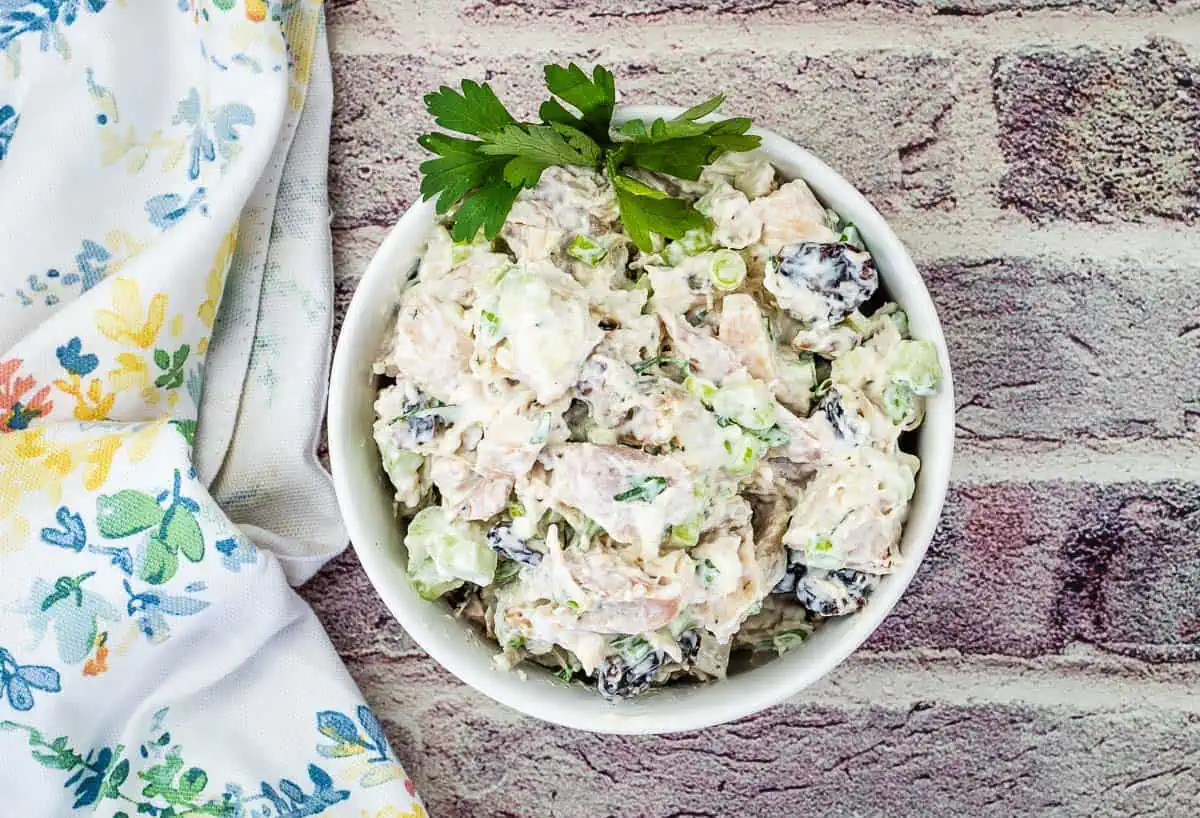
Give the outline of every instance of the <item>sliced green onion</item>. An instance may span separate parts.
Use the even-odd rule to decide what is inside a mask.
[[[709,380],[695,375],[688,375],[684,382],[684,387],[686,391],[695,396],[707,407],[711,407],[714,398],[718,391],[716,384]]]
[[[855,224],[851,222],[847,222],[843,228],[839,236],[839,243],[848,244],[853,247],[861,250],[865,250],[866,246],[858,229]]]
[[[671,537],[673,541],[688,547],[694,546],[698,543],[700,535],[700,520],[697,518],[672,526],[671,531]]]
[[[586,235],[578,234],[572,241],[567,249],[567,253],[574,258],[590,266],[600,263],[608,254],[608,248],[598,243]]]
[[[908,419],[913,409],[913,393],[907,386],[897,383],[892,383],[884,390],[882,395],[886,414],[893,423],[902,424]]]
[[[711,277],[715,285],[720,289],[728,291],[736,290],[745,280],[747,269],[746,264],[741,255],[731,250],[722,249],[715,252],[710,272]]]
[[[704,559],[703,562],[697,565],[696,569],[698,577],[702,585],[706,588],[710,586],[720,572],[713,562],[709,559]]]
[[[481,310],[480,315],[480,327],[483,333],[490,337],[495,338],[501,334],[500,324],[500,320],[495,313],[487,310]]]
[[[789,443],[791,439],[789,435],[780,427],[777,425],[765,430],[746,430],[746,432],[772,448],[785,445]]]
[[[770,391],[760,382],[753,380],[745,380],[726,384],[719,389],[713,400],[713,411],[718,415],[729,419],[746,429],[759,430],[766,430],[776,424],[776,405]]]
[[[753,472],[762,453],[762,444],[754,438],[746,434],[742,434],[725,442],[725,447],[730,456],[729,470],[735,474],[748,474]]]

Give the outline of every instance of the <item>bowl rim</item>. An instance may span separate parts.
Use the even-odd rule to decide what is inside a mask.
[[[841,203],[838,212],[852,211],[855,222],[875,257],[885,245],[892,262],[879,272],[884,282],[905,279],[909,297],[904,309],[923,327],[922,339],[935,343],[945,373],[940,392],[929,401],[921,434],[931,439],[917,478],[917,491],[925,496],[919,520],[910,515],[904,527],[903,564],[872,597],[871,604],[854,614],[838,640],[789,672],[762,673],[785,662],[786,656],[744,674],[699,687],[671,699],[668,707],[658,708],[655,696],[634,716],[616,714],[611,718],[539,695],[520,670],[506,673],[483,667],[438,632],[445,624],[432,614],[434,604],[395,589],[383,578],[392,570],[368,523],[361,517],[350,448],[363,444],[352,439],[350,394],[365,341],[358,341],[358,329],[377,304],[368,301],[368,282],[399,280],[405,269],[392,258],[414,230],[426,229],[433,214],[432,202],[415,201],[403,214],[374,253],[346,312],[332,362],[328,403],[327,434],[334,489],[352,542],[364,572],[391,613],[419,646],[452,675],[492,699],[529,716],[564,726],[593,732],[627,734],[659,734],[700,729],[733,721],[781,703],[824,677],[845,660],[878,628],[908,587],[925,556],[939,521],[949,483],[955,431],[953,381],[942,327],[925,283],[905,247],[881,215],[855,187],[805,148],[768,129],[754,127],[750,132],[763,137],[762,152],[773,161],[803,167],[793,178],[803,178],[827,206],[832,189]],[[682,107],[656,106],[618,106],[613,122],[676,116]],[[703,707],[689,707],[686,702],[704,690],[732,691],[741,688],[755,695],[708,695]],[[801,649],[796,655],[815,653]],[[619,710],[623,704],[605,705]]]

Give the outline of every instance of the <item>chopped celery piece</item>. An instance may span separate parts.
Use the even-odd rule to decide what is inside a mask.
[[[930,395],[934,393],[942,377],[936,347],[929,341],[902,341],[893,355],[889,367],[889,374],[894,382],[907,386],[915,395]]]
[[[484,586],[492,582],[497,568],[497,555],[488,545],[478,526],[451,520],[442,508],[432,505],[418,513],[410,522],[404,540],[408,553],[408,574],[419,594],[425,599],[433,599],[459,586],[465,581]]]

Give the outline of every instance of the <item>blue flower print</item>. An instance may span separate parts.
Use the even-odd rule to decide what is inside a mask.
[[[77,576],[61,576],[53,584],[42,578],[34,579],[29,598],[16,610],[26,615],[28,626],[35,641],[41,641],[52,622],[59,656],[65,664],[75,664],[83,661],[93,648],[99,630],[98,621],[117,622],[120,616],[119,611],[100,595],[85,588],[84,583],[94,575],[91,571]]]
[[[36,33],[40,35],[39,46],[40,51],[48,51],[52,45],[62,48],[59,42],[62,35],[59,26],[70,26],[76,21],[80,6],[80,0],[0,0],[0,51],[7,51],[16,40],[24,35]],[[86,9],[94,13],[104,10],[108,0],[85,0]]]
[[[170,628],[165,616],[189,616],[200,612],[209,606],[209,602],[189,597],[168,595],[159,591],[147,591],[135,594],[128,580],[124,580],[123,585],[129,597],[127,613],[136,620],[141,631],[152,643],[162,643],[170,636]],[[187,587],[188,591],[195,592],[205,589],[203,583],[195,583]]]
[[[202,215],[207,215],[207,207],[204,203],[207,193],[206,188],[198,187],[186,200],[178,194],[172,193],[155,196],[146,202],[145,208],[152,224],[162,230],[166,230],[172,227],[191,211],[198,208]]]
[[[20,118],[13,107],[9,105],[0,106],[0,160],[3,160],[7,155],[9,151],[9,146],[13,137]]]
[[[60,692],[60,674],[51,667],[38,665],[19,665],[7,649],[0,647],[0,702],[7,696],[11,708],[18,711],[28,711],[34,706],[33,689],[49,692]]]
[[[124,574],[132,576],[133,572],[133,558],[129,549],[124,547],[112,547],[98,546],[89,544],[87,548],[89,552],[103,555],[109,557],[110,564],[120,569]]]
[[[192,127],[189,154],[188,178],[193,181],[199,180],[202,162],[214,162],[218,155],[227,163],[235,156],[238,148],[239,136],[236,129],[241,126],[252,126],[255,122],[254,112],[249,106],[239,103],[229,103],[207,111],[202,104],[198,91],[193,87],[179,104],[171,124],[186,124]]]
[[[253,543],[241,538],[230,537],[215,542],[215,548],[221,555],[222,566],[227,570],[237,573],[241,571],[241,566],[255,564],[257,560],[257,550]]]
[[[120,568],[126,575],[133,575],[133,558],[129,549],[122,547],[116,548],[88,544],[86,528],[81,515],[74,513],[66,506],[60,506],[56,512],[57,527],[46,527],[41,530],[40,537],[46,544],[67,549],[78,553],[85,549],[89,552],[108,557],[111,564]]]
[[[81,515],[72,513],[68,507],[60,506],[56,513],[56,519],[62,530],[50,527],[42,529],[40,533],[41,539],[48,544],[79,552],[83,550],[86,545],[86,530]]]
[[[81,291],[86,292],[105,278],[108,271],[108,263],[112,258],[111,252],[104,246],[89,239],[83,239],[81,246],[81,251],[74,257],[80,272]]]
[[[86,376],[96,369],[99,363],[98,357],[94,354],[82,354],[82,340],[78,337],[72,337],[67,344],[56,349],[56,355],[61,365],[68,373]]]
[[[288,779],[282,779],[279,784],[279,793],[265,781],[261,783],[262,796],[269,800],[281,818],[304,818],[317,815],[325,811],[328,807],[348,799],[350,795],[350,791],[334,789],[332,778],[320,767],[314,764],[308,764],[308,775],[314,787],[312,794],[305,794],[300,786]]]

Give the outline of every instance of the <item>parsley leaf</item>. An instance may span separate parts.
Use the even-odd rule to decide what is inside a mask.
[[[420,191],[423,198],[428,199],[438,195],[436,209],[439,214],[444,213],[457,202],[482,185],[504,169],[507,160],[502,157],[489,156],[481,152],[481,142],[453,137],[438,132],[422,135],[418,140],[419,145],[441,157],[421,163],[420,169],[422,176]]]
[[[617,171],[610,164],[610,177],[615,189],[621,221],[630,238],[642,252],[654,252],[653,232],[670,239],[680,239],[688,230],[708,227],[708,219],[683,200],[669,197],[665,193]]]
[[[469,80],[463,80],[461,93],[447,86],[425,96],[424,101],[427,109],[439,126],[455,132],[477,135],[498,131],[516,122],[487,83],[481,85]]]
[[[691,108],[671,120],[657,119],[648,126],[640,120],[631,120],[622,127],[621,135],[631,140],[620,145],[625,157],[630,163],[642,168],[689,180],[697,180],[703,168],[724,153],[754,150],[761,145],[761,137],[745,134],[752,122],[747,118],[737,118],[707,122],[696,121],[716,110],[724,100],[723,95],[718,95],[707,101]]]
[[[538,111],[544,122],[568,125],[584,132],[597,142],[603,144],[609,144],[609,131],[616,99],[614,76],[602,66],[595,66],[591,79],[577,64],[572,63],[567,67],[548,65],[544,68],[546,86],[550,92],[578,110],[581,116],[570,113],[556,98],[546,101]]]
[[[463,200],[455,216],[451,234],[455,242],[468,242],[473,240],[482,226],[486,237],[490,239],[498,235],[517,196],[519,189],[511,185],[502,176],[492,179]]]
[[[660,476],[648,476],[634,479],[630,482],[632,487],[614,496],[613,500],[617,502],[628,502],[639,501],[649,503],[666,489],[668,482],[667,478]]]
[[[542,165],[568,165],[595,166],[601,158],[601,149],[592,139],[582,132],[568,126],[556,125],[511,125],[498,132],[487,135],[480,148],[481,152],[491,155],[509,155],[523,158]]]
[[[468,139],[443,133],[426,133],[417,141],[437,157],[421,164],[421,196],[427,200],[437,197],[437,213],[445,214],[457,205],[451,233],[455,241],[471,241],[481,228],[489,240],[498,235],[521,189],[535,187],[547,167],[576,166],[606,170],[615,188],[621,220],[632,241],[645,253],[654,250],[654,235],[678,240],[689,230],[708,227],[708,220],[687,202],[641,182],[628,169],[657,172],[685,179],[697,179],[704,167],[725,152],[757,149],[761,139],[747,134],[751,120],[743,118],[699,122],[719,108],[725,98],[719,94],[668,120],[627,122],[614,142],[610,127],[617,95],[612,73],[597,65],[589,76],[578,64],[544,66],[546,86],[554,97],[541,105],[539,123],[517,122],[488,84],[464,80],[459,90],[445,86],[425,97],[425,105],[437,124],[446,130],[475,137]]]

